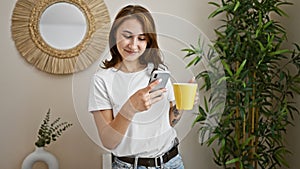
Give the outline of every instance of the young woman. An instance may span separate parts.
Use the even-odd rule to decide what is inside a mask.
[[[89,111],[93,114],[100,138],[104,147],[112,152],[112,169],[127,168],[134,168],[143,169],[148,167],[174,169],[184,169],[182,160],[177,148],[178,142],[176,132],[173,126],[177,123],[181,116],[181,112],[177,110],[174,101],[174,96],[171,82],[169,80],[165,88],[151,92],[154,87],[160,83],[160,79],[149,84],[151,73],[154,69],[165,69],[158,44],[154,21],[149,11],[142,6],[134,5],[128,5],[120,10],[113,23],[109,36],[109,42],[111,59],[103,61],[103,69],[99,70],[93,77],[90,94],[89,103]]]

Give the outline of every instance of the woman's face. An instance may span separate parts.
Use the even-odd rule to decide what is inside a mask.
[[[147,44],[147,40],[143,30],[143,27],[140,22],[136,19],[132,18],[125,21],[120,25],[116,32],[116,38],[117,48],[122,57],[123,61],[138,61],[138,58],[143,54],[146,49]]]

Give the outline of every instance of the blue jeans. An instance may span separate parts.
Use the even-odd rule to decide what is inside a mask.
[[[166,163],[161,166],[163,167],[157,167],[159,168],[153,167],[137,166],[137,169],[184,169],[183,160],[182,162],[182,157],[178,154]],[[133,165],[122,161],[116,158],[115,158],[113,162],[112,163],[112,169],[134,169],[134,167]]]

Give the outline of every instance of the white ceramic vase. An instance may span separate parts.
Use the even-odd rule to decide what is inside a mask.
[[[24,160],[22,164],[22,169],[32,169],[33,165],[35,162],[40,161],[45,162],[48,166],[49,169],[59,169],[59,165],[58,161],[54,155],[44,149],[44,147],[36,147],[34,151],[27,156]]]

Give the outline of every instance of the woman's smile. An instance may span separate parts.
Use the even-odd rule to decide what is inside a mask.
[[[124,49],[124,51],[131,55],[139,53],[138,52],[138,50],[136,50]]]

